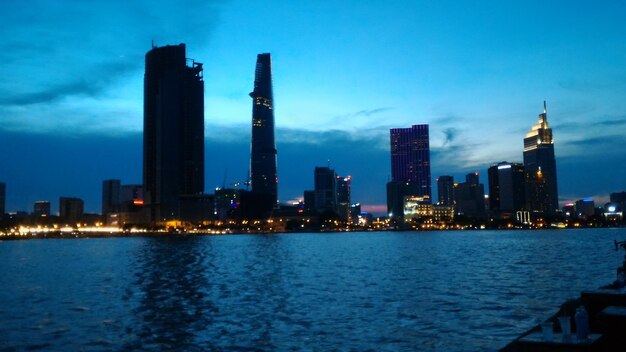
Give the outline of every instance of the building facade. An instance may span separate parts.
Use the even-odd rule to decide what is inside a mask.
[[[408,182],[415,184],[417,188],[418,196],[431,196],[430,150],[429,147],[429,127],[426,123],[419,125],[414,125],[409,128],[395,128],[390,130],[391,160],[391,181]]]
[[[400,222],[404,222],[404,205],[406,197],[420,197],[431,202],[431,183],[429,137],[429,127],[426,123],[406,128],[398,128],[390,129],[391,175],[391,180],[387,185],[387,208],[389,216]]]
[[[450,206],[454,206],[454,178],[451,176],[441,176],[437,179],[438,201],[437,205]]]
[[[526,200],[528,210],[533,211],[541,212],[548,215],[553,215],[559,209],[558,196],[557,173],[552,130],[548,125],[546,104],[544,100],[544,111],[539,116],[538,123],[533,126],[524,139],[524,143],[523,162],[526,174]]]
[[[525,175],[525,170],[523,165],[518,163],[501,162],[491,166],[488,170],[489,188],[489,200],[490,210],[496,213],[511,213],[519,211],[526,210]]]
[[[49,201],[36,201],[33,206],[33,215],[36,217],[45,217],[50,216],[51,206]]]
[[[455,184],[454,194],[455,200],[455,212],[457,215],[461,215],[472,218],[479,218],[485,216],[485,200],[484,185],[479,182],[479,176],[478,172],[466,174],[466,182]]]
[[[70,197],[60,197],[59,202],[59,210],[60,219],[69,223],[77,222],[81,220],[84,210],[84,203],[82,199]]]
[[[261,202],[258,206],[270,211],[277,205],[277,153],[274,132],[274,110],[271,57],[269,53],[264,53],[257,56],[254,85],[254,89],[249,95],[253,99],[252,112],[252,120],[250,174],[251,190]]]
[[[180,218],[180,196],[203,194],[204,188],[204,88],[202,64],[186,58],[186,48],[183,43],[175,46],[153,47],[146,55],[144,83],[144,124],[143,159],[143,182],[148,221],[159,222]]]

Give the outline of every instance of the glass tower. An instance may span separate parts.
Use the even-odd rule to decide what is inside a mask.
[[[526,173],[526,200],[528,209],[534,211],[539,211],[549,215],[555,213],[558,209],[558,197],[557,174],[552,131],[548,124],[546,103],[544,100],[544,111],[539,116],[538,123],[533,126],[524,139],[524,149],[523,156],[524,166]]]
[[[392,181],[399,182],[408,182],[414,184],[417,188],[417,196],[427,196],[431,197],[431,181],[430,162],[429,139],[429,127],[426,123],[419,125],[414,125],[409,128],[396,128],[390,130]]]
[[[253,99],[252,114],[252,130],[250,176],[251,188],[252,192],[258,195],[261,202],[260,206],[271,209],[277,204],[277,171],[276,150],[274,134],[274,121],[272,79],[271,57],[269,53],[264,53],[257,56],[255,75],[254,89],[249,95]]]

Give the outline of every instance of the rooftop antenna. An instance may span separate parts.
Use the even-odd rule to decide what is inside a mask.
[[[330,170],[330,159],[327,159],[327,165]]]
[[[152,38],[151,43],[152,49],[154,49],[155,48],[154,41]]]
[[[544,114],[547,113],[546,100],[544,100]]]

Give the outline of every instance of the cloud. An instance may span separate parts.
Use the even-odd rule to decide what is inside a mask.
[[[626,124],[626,118],[622,118],[620,119],[615,119],[599,121],[594,123],[593,125],[596,126],[600,126],[604,127],[609,126],[607,127],[620,126]]]
[[[442,131],[445,137],[443,144],[444,147],[448,145],[453,142],[456,138],[459,132],[459,130],[455,128],[451,127],[447,127],[449,128],[446,128]]]

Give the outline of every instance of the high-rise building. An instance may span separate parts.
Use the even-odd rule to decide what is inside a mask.
[[[553,214],[559,209],[558,200],[557,173],[552,130],[548,125],[546,104],[544,100],[544,111],[540,114],[538,123],[533,126],[524,139],[524,150],[523,154],[524,166],[526,174],[526,200],[528,210],[542,212],[549,215]]]
[[[431,203],[431,184],[429,140],[429,127],[426,123],[406,128],[395,128],[390,130],[391,162],[391,180],[387,185],[387,208],[391,217],[398,221],[404,221],[405,198],[418,197]]]
[[[6,203],[6,184],[2,182],[0,182],[0,219],[2,219],[3,218],[6,211],[5,205]]]
[[[37,201],[34,203],[33,210],[33,215],[36,217],[40,217],[49,216],[50,214],[51,206],[49,201]]]
[[[274,134],[274,108],[272,84],[272,76],[271,57],[269,53],[264,53],[257,56],[255,75],[254,88],[250,95],[253,100],[252,111],[252,128],[250,172],[251,191],[256,194],[255,198],[261,201],[257,206],[270,210],[276,206],[277,200],[277,171],[276,150]]]
[[[414,125],[409,128],[395,128],[390,130],[391,157],[392,181],[403,182],[409,182],[415,184],[417,188],[418,196],[431,196],[430,150],[429,147],[429,127],[426,123],[419,125]]]
[[[441,176],[437,179],[438,201],[438,205],[449,206],[454,206],[454,178],[451,176]]]
[[[148,221],[155,222],[180,218],[180,197],[185,196],[202,194],[204,190],[204,88],[202,64],[186,58],[185,43],[173,46],[153,47],[146,55],[144,83],[144,140],[143,163],[143,181],[146,207],[149,213]]]
[[[479,176],[478,172],[466,174],[466,182],[463,183],[455,184],[454,194],[455,200],[455,210],[456,214],[463,215],[469,217],[483,217],[485,214],[485,202],[484,185],[479,183]]]
[[[488,170],[489,186],[489,202],[491,210],[500,213],[511,213],[524,210],[526,206],[525,195],[525,174],[524,165],[517,163],[501,162],[491,166]]]
[[[350,211],[351,203],[351,176],[343,177],[337,176],[337,212],[339,221],[350,221],[351,215]]]
[[[59,205],[60,213],[60,218],[65,221],[72,222],[80,221],[83,215],[84,208],[84,204],[83,200],[78,198],[64,197],[60,197],[60,207]]]
[[[336,171],[328,167],[316,167],[314,173],[315,208],[319,213],[328,210],[336,212],[337,202],[337,176]]]

